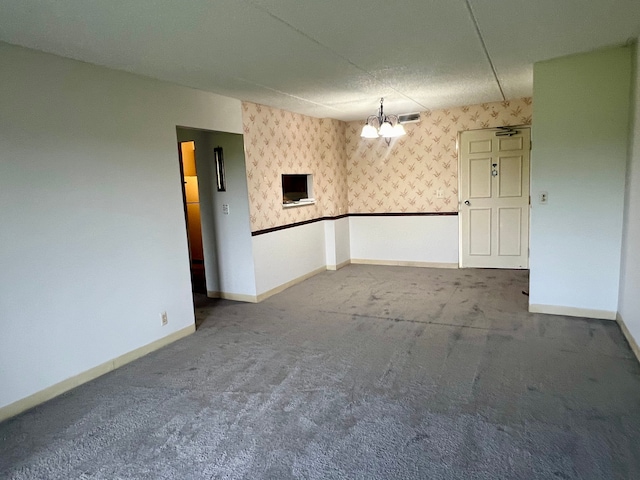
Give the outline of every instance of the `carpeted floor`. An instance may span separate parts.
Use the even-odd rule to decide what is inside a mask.
[[[0,478],[19,479],[579,479],[640,479],[640,368],[615,322],[526,313],[527,273],[522,271],[448,270],[352,265],[335,272],[325,272],[259,304],[199,300],[197,307],[199,330],[193,335],[0,425]]]

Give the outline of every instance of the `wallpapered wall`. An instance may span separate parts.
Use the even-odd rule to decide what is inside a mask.
[[[532,99],[528,97],[514,100],[423,112],[420,123],[404,125],[408,135],[393,140],[389,147],[383,139],[362,139],[360,135],[363,121],[348,122],[346,133],[347,170],[349,194],[348,209],[350,213],[415,212],[458,212],[458,183],[457,179],[458,161],[456,148],[457,134],[461,131],[511,125],[530,125],[532,117]],[[440,189],[441,197],[437,195]]]
[[[334,216],[347,213],[347,184],[345,142],[346,123],[336,120],[314,118],[248,102],[243,102],[243,123],[250,210],[251,230],[255,231],[326,216]],[[315,205],[307,205],[283,209],[281,176],[283,174],[313,174]]]
[[[532,98],[521,99],[423,112],[420,123],[405,125],[407,135],[392,141],[390,147],[381,139],[361,139],[360,134],[363,122],[357,121],[347,123],[336,120],[315,118],[243,101],[243,123],[252,232],[326,216],[334,216],[346,213],[424,212],[457,212],[457,163],[456,140],[459,131],[510,125],[531,125]],[[281,177],[283,173],[313,174],[316,204],[284,209],[282,203]]]

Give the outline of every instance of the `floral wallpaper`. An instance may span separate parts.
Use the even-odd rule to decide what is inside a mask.
[[[334,216],[347,213],[347,184],[345,142],[346,123],[336,120],[314,118],[248,102],[243,102],[243,127],[249,199],[251,228],[255,231],[327,216]],[[315,204],[283,208],[281,174],[312,174]]]
[[[408,135],[392,140],[390,147],[381,139],[361,139],[362,121],[348,122],[346,131],[347,181],[349,190],[348,213],[419,212],[458,212],[458,183],[457,176],[458,160],[456,148],[457,134],[461,131],[511,125],[530,125],[532,118],[532,99],[528,97],[514,100],[423,112],[419,123],[404,125]]]
[[[461,131],[511,125],[530,125],[532,118],[532,98],[527,98],[423,112],[419,123],[404,125],[408,135],[393,140],[388,147],[383,139],[364,139],[360,137],[363,121],[345,122],[329,119],[320,119],[243,101],[243,127],[252,232],[322,217],[329,217],[347,213],[374,213],[457,212],[458,181],[457,176],[458,159],[456,149],[457,134]],[[283,209],[281,178],[282,174],[313,174],[315,204]]]

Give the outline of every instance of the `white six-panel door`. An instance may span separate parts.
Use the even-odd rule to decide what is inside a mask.
[[[511,136],[496,136],[496,129],[463,132],[460,137],[460,195],[459,207],[461,246],[460,267],[498,268],[528,268],[529,218],[529,194],[530,128],[517,128],[517,133]]]

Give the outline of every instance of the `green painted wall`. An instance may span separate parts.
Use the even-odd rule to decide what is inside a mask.
[[[620,47],[541,62],[534,65],[534,100],[533,123],[531,240],[530,266],[531,270],[530,305],[574,308],[592,311],[592,316],[615,317],[618,301],[625,181],[629,127],[630,91],[632,63],[631,47]],[[543,205],[537,200],[540,192],[548,192],[548,203]]]
[[[640,62],[640,49],[636,43],[634,55],[634,81],[633,110],[629,160],[628,164],[625,218],[625,224],[623,236],[623,247],[619,305],[618,312],[636,342],[640,346],[640,208],[640,76],[638,69]]]

